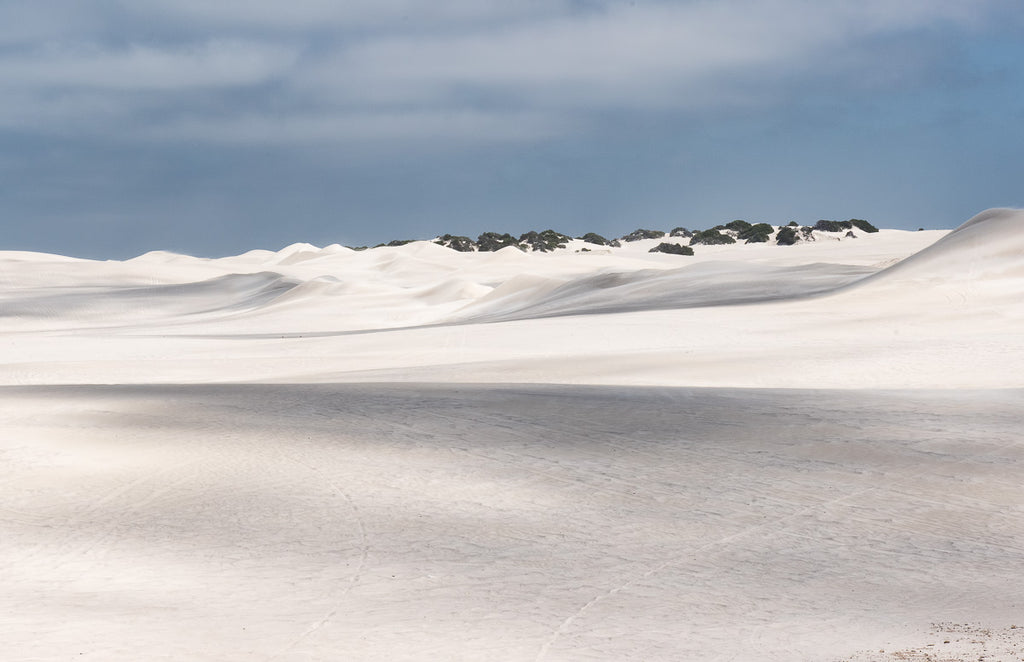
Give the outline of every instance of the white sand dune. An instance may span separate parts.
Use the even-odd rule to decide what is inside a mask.
[[[1022,212],[996,211],[982,215],[929,249],[944,233],[891,231],[788,247],[765,245],[699,247],[694,258],[645,252],[654,239],[605,253],[525,254],[511,247],[497,253],[460,253],[426,242],[360,252],[292,246],[280,252],[207,260],[160,254],[120,263],[19,258],[0,263],[7,284],[0,309],[8,340],[0,367],[0,383],[159,383],[259,381],[446,381],[812,388],[999,388],[1024,385],[1020,263]]]
[[[581,240],[553,253],[459,253],[426,241],[362,251],[302,244],[214,260],[154,251],[122,263],[0,251],[0,538],[2,659],[21,660],[365,660],[1024,660],[1024,495],[1019,484],[1024,458],[1024,211],[991,209],[951,232],[841,233],[798,245],[699,246],[692,257],[648,253],[661,239],[584,252]]]
[[[567,282],[533,277],[517,277],[457,312],[450,320],[455,321],[486,322],[564,315],[597,314],[753,303],[804,297],[830,291],[875,273],[876,269],[861,266],[818,264],[783,267],[727,262],[702,262],[690,267],[667,270],[646,270],[627,272],[608,272],[578,277]]]
[[[971,306],[998,306],[1002,313],[1019,320],[1021,316],[1021,294],[1024,290],[1024,216],[1020,211],[996,209],[981,213],[932,245],[857,285],[876,296],[892,301],[909,298],[924,304],[944,301]]]

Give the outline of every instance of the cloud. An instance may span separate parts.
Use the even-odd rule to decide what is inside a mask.
[[[730,77],[741,84],[753,76],[779,77],[795,69],[808,73],[829,73],[830,54],[857,46],[861,42],[941,22],[963,22],[974,18],[965,2],[887,4],[879,2],[845,3],[748,0],[611,7],[599,14],[572,16],[450,35],[400,35],[375,39],[339,50],[334,56],[303,72],[312,85],[336,92],[349,103],[428,104],[471,94],[502,99],[507,103],[575,108],[660,108],[716,105],[706,94],[723,94],[723,101],[736,97],[721,84]]]
[[[289,49],[274,45],[224,41],[164,48],[136,45],[123,48],[102,48],[94,44],[48,47],[0,59],[0,80],[7,86],[46,88],[95,88],[125,90],[166,90],[201,87],[221,88],[259,84],[282,74],[296,62],[297,54]]]
[[[593,115],[606,112],[701,112],[771,104],[821,80],[841,76],[855,87],[897,85],[928,64],[928,57],[912,56],[882,63],[880,42],[912,50],[915,35],[979,28],[1005,3],[998,0],[863,0],[857,3],[834,0],[695,0],[689,1],[533,0],[511,3],[498,0],[379,0],[270,2],[161,0],[145,3],[42,0],[35,3],[13,0],[0,9],[0,87],[0,124],[43,133],[116,131],[120,136],[228,142],[306,143],[315,140],[435,140],[448,145],[457,137],[473,141],[537,140],[586,127]],[[878,76],[878,70],[907,72]]]
[[[146,14],[158,14],[166,18],[202,25],[212,24],[218,28],[262,28],[274,30],[342,29],[346,30],[371,28],[420,30],[423,26],[431,26],[499,21],[520,18],[536,18],[570,11],[573,3],[562,0],[446,0],[427,2],[420,0],[349,0],[343,3],[332,0],[293,0],[289,2],[266,2],[254,3],[248,0],[222,0],[215,2],[200,0],[155,0],[143,6],[124,4],[128,11]]]
[[[321,144],[328,142],[359,144],[400,141],[404,144],[430,141],[486,143],[534,140],[564,134],[571,129],[563,125],[558,117],[541,113],[461,110],[412,110],[379,112],[341,112],[334,114],[293,114],[281,116],[266,114],[245,114],[238,116],[214,118],[206,117],[184,119],[157,129],[150,137],[159,139],[188,140],[227,144],[247,144],[258,143],[282,146]]]

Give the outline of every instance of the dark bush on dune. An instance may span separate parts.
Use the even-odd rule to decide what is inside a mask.
[[[748,230],[753,226],[749,222],[742,220],[734,220],[722,226],[726,229],[731,230],[738,232],[743,232],[744,230]]]
[[[434,243],[447,247],[460,252],[473,252],[476,248],[476,243],[468,237],[445,234],[437,239]]]
[[[631,242],[646,239],[657,239],[665,236],[665,232],[656,230],[638,229],[622,237],[623,241]]]
[[[610,243],[607,239],[602,236],[592,232],[589,232],[579,238],[588,243],[605,246],[610,245]]]
[[[867,221],[862,219],[850,219],[848,222],[855,227],[865,232],[870,233],[874,233],[880,230]]]
[[[839,232],[851,229],[853,226],[851,222],[847,221],[819,220],[813,227],[814,230],[830,232]]]
[[[506,247],[511,246],[522,249],[517,240],[508,233],[501,234],[494,232],[486,232],[478,236],[477,242],[478,250],[484,252],[494,252]]]
[[[799,240],[796,230],[791,226],[787,226],[780,229],[775,240],[778,245],[793,245],[799,241]]]
[[[519,242],[528,246],[534,251],[547,252],[553,251],[557,248],[565,248],[567,243],[571,241],[571,237],[549,229],[539,233],[534,231],[527,232],[520,236]]]
[[[692,248],[688,246],[683,246],[678,244],[662,242],[657,246],[649,250],[649,253],[658,253],[656,252],[688,256],[695,254]]]
[[[722,233],[717,229],[712,229],[694,232],[690,240],[690,245],[711,245],[732,244],[737,242],[732,236]]]
[[[745,243],[766,243],[774,230],[772,226],[766,223],[758,223],[738,232],[737,238],[740,240],[745,240]]]

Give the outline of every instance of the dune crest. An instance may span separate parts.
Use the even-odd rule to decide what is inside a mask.
[[[879,281],[895,278],[942,279],[1023,277],[1024,273],[1024,209],[995,208],[979,213],[931,245],[881,272],[871,280]]]

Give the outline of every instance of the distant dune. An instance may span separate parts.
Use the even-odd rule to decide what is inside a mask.
[[[951,232],[882,230],[797,228],[801,241],[784,247],[771,240],[787,228],[771,227],[763,242],[695,246],[692,257],[650,251],[665,242],[690,243],[686,234],[636,231],[613,248],[559,235],[563,248],[461,252],[426,240],[365,250],[295,244],[278,251],[252,251],[233,257],[206,260],[156,251],[125,262],[100,262],[22,253],[0,253],[4,331],[9,340],[0,369],[0,382],[25,383],[281,380],[292,381],[406,380],[568,382],[761,387],[992,387],[1021,384],[1017,365],[1006,352],[1020,346],[1022,211],[991,209]],[[739,238],[744,231],[720,226],[716,234]]]

